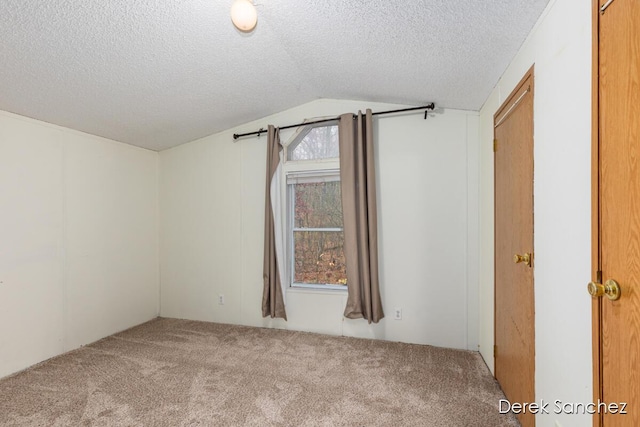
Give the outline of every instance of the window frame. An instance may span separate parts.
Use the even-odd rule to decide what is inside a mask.
[[[295,232],[340,232],[344,233],[344,227],[307,228],[295,226],[295,187],[298,183],[290,183],[286,182],[287,200],[287,251],[286,255],[288,258],[288,283],[290,288],[322,289],[331,290],[346,290],[346,285],[327,283],[303,283],[295,281]],[[322,169],[309,172],[305,171],[291,171],[285,175],[288,182],[291,176],[304,176],[306,181],[310,183],[317,182],[340,182],[340,173],[339,169],[332,168],[330,169]]]
[[[290,159],[290,157],[299,145],[311,131],[317,128],[326,127],[338,127],[339,123],[339,120],[331,120],[324,122],[307,124],[302,126],[296,133],[286,146],[286,152],[284,156],[286,162],[290,162],[294,163],[299,162],[312,162],[310,163],[326,161],[339,161],[339,157],[333,158],[326,157],[318,159],[304,159],[296,160]]]
[[[302,177],[310,182],[321,182],[328,178],[332,181],[340,182],[340,170],[339,157],[331,158],[296,160],[289,160],[290,150],[294,150],[306,135],[314,128],[323,127],[337,126],[338,120],[317,124],[305,125],[291,137],[285,147],[284,160],[282,169],[283,177],[282,190],[285,196],[283,209],[285,220],[285,256],[287,286],[288,290],[302,290],[336,292],[347,292],[347,286],[340,284],[324,284],[302,283],[295,282],[295,249],[294,232],[299,231],[327,231],[344,232],[343,227],[339,228],[335,227],[314,229],[295,227],[295,183],[289,183],[290,178],[295,176]],[[312,181],[317,177],[319,181]]]

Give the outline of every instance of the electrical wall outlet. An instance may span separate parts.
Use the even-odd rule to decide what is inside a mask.
[[[401,320],[402,318],[402,309],[400,308],[394,308],[393,313],[394,319],[397,320]]]
[[[225,296],[223,294],[219,294],[218,297],[218,304],[220,305],[224,305],[225,303]]]

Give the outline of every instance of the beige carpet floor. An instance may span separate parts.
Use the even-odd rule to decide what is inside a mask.
[[[518,425],[514,416],[498,414],[498,399],[505,398],[478,353],[425,346],[181,320],[159,318],[45,362],[0,381],[0,426],[371,426],[430,426],[447,427],[466,426],[493,427]]]

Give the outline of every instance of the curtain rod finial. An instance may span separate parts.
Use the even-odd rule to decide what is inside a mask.
[[[432,102],[432,103],[426,105],[425,107],[424,116],[424,120],[427,120],[428,116],[428,110],[435,110],[435,103]]]

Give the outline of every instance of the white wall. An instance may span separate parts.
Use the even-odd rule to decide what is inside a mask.
[[[158,153],[149,151],[4,112],[0,113],[0,377],[155,317],[159,311],[158,224]]]
[[[478,114],[451,110],[423,120],[420,113],[376,118],[378,135],[376,140],[378,175],[381,292],[387,317],[377,325],[368,325],[366,321],[343,319],[346,294],[338,292],[291,290],[286,294],[288,321],[263,319],[261,315],[264,188],[265,172],[265,136],[246,138],[233,143],[232,133],[255,130],[268,124],[285,125],[307,118],[336,115],[370,107],[375,111],[398,107],[394,105],[330,100],[318,100],[266,118],[160,153],[161,247],[161,316],[321,332],[477,350],[478,198]],[[402,308],[403,320],[393,320],[391,314],[394,307]],[[225,294],[226,305],[217,305],[218,294]],[[282,133],[283,142],[292,134],[292,130]]]
[[[590,279],[590,229],[591,207],[590,203],[591,85],[591,2],[580,0],[552,0],[519,52],[482,108],[480,118],[481,129],[480,252],[480,350],[488,364],[493,368],[493,160],[492,146],[493,132],[493,115],[530,66],[535,63],[534,128],[534,222],[536,341],[536,398],[548,401],[587,402],[592,401],[591,334],[591,301],[584,288]],[[553,426],[556,419],[563,427],[591,425],[590,415],[538,415],[538,426]]]

